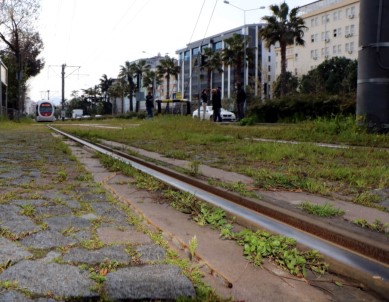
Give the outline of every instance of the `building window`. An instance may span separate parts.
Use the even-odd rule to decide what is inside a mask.
[[[339,44],[338,47],[337,51],[339,55],[340,53],[341,55],[342,50],[341,49],[341,44]]]
[[[318,59],[318,51],[316,48],[315,50],[311,50],[311,59],[316,60]]]
[[[270,73],[271,69],[271,65],[268,65],[268,70]]]
[[[346,17],[350,18],[350,19],[354,18],[355,14],[355,7],[353,6],[346,9]]]
[[[314,43],[315,41],[313,33],[311,36],[311,42]]]
[[[355,29],[355,25],[351,25],[350,28],[350,34],[353,35],[354,35]]]
[[[216,42],[214,45],[214,51],[221,50],[222,48],[222,41],[218,41],[220,42]]]
[[[334,29],[333,32],[333,37],[337,37],[337,29]]]
[[[354,52],[354,42],[350,42],[350,50],[349,50],[351,53]]]
[[[268,62],[271,62],[271,56],[268,56]]]
[[[199,53],[199,48],[197,47],[198,48],[193,48],[192,51],[192,55],[193,57],[198,55]]]
[[[328,14],[324,15],[322,17],[322,24],[325,24],[329,22],[330,20],[330,15]]]
[[[271,79],[271,76],[269,74],[268,76],[268,80],[270,83]]]
[[[337,47],[335,44],[333,47],[333,55],[336,55],[337,53]]]
[[[184,55],[184,59],[185,61],[189,61],[190,57],[190,53],[188,49],[187,51],[185,51]]]

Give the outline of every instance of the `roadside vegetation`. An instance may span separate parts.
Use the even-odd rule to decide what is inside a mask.
[[[323,257],[315,250],[302,251],[297,248],[297,244],[295,240],[281,235],[270,234],[269,232],[259,230],[255,231],[249,229],[237,230],[234,227],[234,218],[228,216],[224,210],[210,205],[197,199],[195,195],[184,192],[177,191],[150,177],[144,177],[142,173],[117,160],[104,155],[99,156],[105,167],[113,171],[121,171],[127,175],[135,178],[137,187],[152,191],[157,191],[162,194],[164,200],[177,210],[190,216],[193,221],[202,226],[207,226],[219,231],[220,238],[226,240],[234,240],[238,245],[242,246],[244,256],[254,265],[261,266],[266,258],[272,261],[291,274],[300,277],[307,277],[307,269],[319,274],[323,274],[328,270],[328,265],[323,261]],[[193,237],[188,244],[188,248],[190,253],[189,258],[194,260],[197,247],[198,247],[196,237]],[[144,181],[140,183],[138,179],[143,179]]]
[[[279,190],[302,191],[328,196],[335,193],[345,195],[355,203],[383,209],[379,203],[381,198],[375,193],[389,186],[389,170],[387,164],[389,160],[389,152],[378,148],[389,148],[389,136],[382,134],[370,134],[357,127],[351,118],[334,117],[333,119],[321,119],[292,124],[261,124],[252,126],[228,125],[219,125],[206,121],[199,121],[186,116],[158,116],[151,120],[129,119],[113,119],[98,122],[118,128],[112,129],[72,126],[66,122],[66,130],[85,138],[94,140],[99,139],[113,140],[131,146],[160,153],[168,157],[187,160],[197,165],[191,169],[193,175],[200,173],[196,168],[201,164],[236,172],[246,175],[254,179],[255,186],[250,190]],[[329,148],[314,144],[325,143],[345,145],[344,148]],[[300,141],[299,145],[273,141],[263,141],[267,139]],[[61,123],[55,124],[60,127]]]

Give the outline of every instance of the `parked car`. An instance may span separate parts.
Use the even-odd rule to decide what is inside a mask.
[[[227,110],[223,108],[221,108],[221,113],[222,121],[232,121],[230,122],[236,121],[236,117],[234,113]],[[206,120],[213,120],[213,111],[212,106],[206,106],[205,117]],[[198,118],[199,110],[197,109],[192,113],[193,118]],[[203,119],[203,107],[200,107],[200,119]]]

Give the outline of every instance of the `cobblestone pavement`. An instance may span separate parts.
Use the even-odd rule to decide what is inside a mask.
[[[31,132],[13,131],[0,131],[0,301],[30,301],[101,300],[116,301],[144,299],[157,299],[174,300],[181,296],[188,297],[195,296],[194,285],[183,275],[178,267],[165,263],[166,251],[158,245],[154,244],[152,240],[132,218],[132,213],[110,197],[92,178],[67,150],[66,146],[45,130],[32,125]]]

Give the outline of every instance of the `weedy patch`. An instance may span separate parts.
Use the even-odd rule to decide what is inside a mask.
[[[162,190],[165,186],[162,182],[151,176],[143,173],[139,173],[135,175],[136,184],[137,188],[144,189],[151,191],[157,191]]]
[[[19,214],[30,217],[34,217],[35,215],[36,210],[34,206],[31,204],[25,204],[27,205],[22,205]]]
[[[200,162],[196,160],[190,162],[189,171],[189,175],[195,176],[199,175],[200,169],[199,170]]]
[[[255,188],[249,187],[245,184],[241,182],[231,183],[222,182],[215,179],[211,179],[207,182],[211,185],[220,187],[232,192],[234,192],[246,197],[254,198],[258,199],[262,199],[263,198],[252,190]]]
[[[17,290],[19,286],[17,281],[11,281],[8,280],[4,281],[0,281],[0,287],[4,289],[8,290],[12,289]]]
[[[199,202],[195,196],[195,195],[185,192],[178,191],[170,189],[168,189],[163,192],[164,199],[165,197],[169,202],[171,206],[181,212],[186,214],[190,214],[198,212],[200,208]]]
[[[195,253],[198,246],[198,243],[196,235],[194,235],[191,239],[188,244],[190,259],[190,260],[194,259]]]
[[[381,222],[379,219],[375,219],[374,223],[369,223],[367,220],[363,219],[357,219],[353,221],[353,223],[364,228],[368,228],[368,229],[382,233],[388,234],[389,236],[389,224]]]
[[[104,243],[99,240],[97,236],[96,236],[92,239],[88,240],[84,240],[80,242],[80,246],[86,249],[91,250],[96,250],[101,248],[104,247]]]
[[[58,182],[63,182],[67,180],[68,176],[67,172],[64,170],[60,170],[62,171],[58,171],[55,179]]]
[[[311,214],[322,217],[329,217],[340,216],[344,215],[344,211],[338,208],[336,208],[332,205],[328,203],[326,203],[323,205],[318,205],[307,201],[299,204],[299,208],[308,213]]]
[[[306,277],[308,269],[321,274],[324,274],[328,268],[328,264],[324,263],[320,254],[314,250],[303,252],[298,251],[296,247],[296,240],[279,235],[272,235],[264,231],[258,231],[254,232],[250,230],[244,230],[235,234],[235,238],[239,245],[244,246],[244,255],[256,265],[261,265],[265,257],[273,259],[273,261],[294,275],[301,277]]]
[[[358,204],[373,207],[379,207],[376,203],[380,201],[380,197],[378,195],[370,193],[371,192],[363,192],[356,196],[353,201]]]
[[[0,227],[0,236],[8,239],[12,241],[15,241],[19,239],[21,237],[19,236],[18,236],[10,231],[8,228],[4,228]]]

